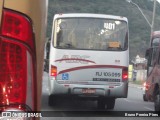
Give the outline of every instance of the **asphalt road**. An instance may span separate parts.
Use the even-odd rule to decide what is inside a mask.
[[[58,105],[57,106],[59,107],[52,107],[48,106],[48,75],[45,71],[44,73],[43,80],[42,100],[42,111],[47,111],[49,114],[49,111],[52,111],[53,116],[56,116],[54,117],[46,118],[44,119],[53,120],[61,120],[65,118],[67,120],[69,119],[70,120],[74,119],[76,116],[76,120],[82,119],[88,120],[92,119],[91,120],[97,119],[95,118],[99,117],[101,118],[97,118],[101,120],[106,119],[106,116],[104,115],[107,112],[111,112],[113,113],[119,111],[126,111],[130,112],[135,111],[144,111],[142,112],[149,111],[154,111],[154,104],[150,102],[144,102],[143,99],[143,91],[140,87],[132,86],[134,85],[129,85],[128,98],[120,98],[116,99],[116,102],[114,110],[108,111],[101,112],[104,113],[104,114],[98,114],[102,111],[97,111],[97,106],[96,101],[86,101],[72,100],[68,100],[64,99],[59,101]],[[132,120],[147,120],[150,118],[138,117],[133,117]],[[91,112],[87,112],[81,116],[82,115],[77,113],[79,112],[76,112],[76,115],[74,111],[80,111],[83,113],[86,111],[93,111]],[[159,119],[156,117],[152,117],[153,120]],[[125,119],[128,120],[131,118],[126,117],[128,118],[122,118],[125,120]],[[116,117],[116,119],[123,119],[120,117]],[[114,118],[112,117],[107,117],[107,118],[112,119]],[[63,112],[65,111],[72,111],[70,112]],[[97,113],[98,115],[94,115]],[[58,111],[60,111],[61,112],[56,112]],[[87,117],[88,115],[89,117],[89,118]],[[54,110],[55,112],[53,112]],[[58,115],[55,115],[56,114]],[[71,117],[72,116],[74,117]],[[83,118],[84,117],[86,118]]]

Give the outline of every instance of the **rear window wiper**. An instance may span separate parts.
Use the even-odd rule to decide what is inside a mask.
[[[61,49],[66,48],[73,48],[73,45],[69,43],[65,43],[67,44],[64,44],[56,47],[59,48],[63,48]]]
[[[73,45],[69,43],[67,43],[63,46],[66,48],[73,48]]]

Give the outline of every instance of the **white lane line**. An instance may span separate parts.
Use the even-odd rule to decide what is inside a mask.
[[[125,98],[124,99],[124,100],[130,103],[137,103],[135,104],[139,103],[138,104],[142,102],[138,101],[135,101],[129,100]]]
[[[147,107],[143,107],[148,110],[155,111],[152,109]]]
[[[130,103],[131,101],[126,99],[125,97],[124,100]]]

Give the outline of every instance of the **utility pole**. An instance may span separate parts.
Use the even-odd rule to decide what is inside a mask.
[[[151,40],[152,34],[154,30],[155,19],[156,9],[156,5],[157,1],[155,0],[154,0],[153,13],[152,19],[151,30],[150,40],[150,44],[148,45],[151,45]]]
[[[135,3],[131,0],[126,0],[127,2],[132,4],[137,7],[139,11],[140,11],[142,15],[145,19],[151,29],[152,24],[151,26],[151,24],[145,15],[140,7]]]
[[[149,21],[139,6],[131,0],[125,0],[128,2],[134,5],[138,8],[142,15],[145,19],[149,26],[150,26],[151,30],[150,33],[151,31],[150,36],[150,40],[149,45],[150,47],[151,43],[152,34],[154,30],[155,18],[156,10],[156,6],[157,0],[153,0],[154,2],[153,8],[152,19],[151,24]]]

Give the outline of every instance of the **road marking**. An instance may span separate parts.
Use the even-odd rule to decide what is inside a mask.
[[[125,98],[124,99],[124,100],[130,103],[138,104],[137,103],[139,104],[142,103],[141,101],[129,100]]]
[[[132,101],[130,101],[125,98],[124,100],[130,103]]]
[[[143,107],[148,110],[155,111],[152,109],[147,107]]]

